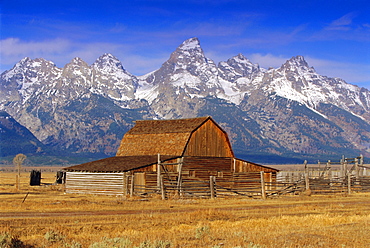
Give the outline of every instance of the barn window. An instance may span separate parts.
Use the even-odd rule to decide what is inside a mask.
[[[189,177],[195,177],[195,171],[193,170],[189,170]]]
[[[221,177],[222,179],[223,176],[223,172],[222,171],[218,171],[217,173],[217,177]]]

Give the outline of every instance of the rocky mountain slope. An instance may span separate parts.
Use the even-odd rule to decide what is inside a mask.
[[[7,156],[22,153],[44,154],[48,152],[48,148],[39,141],[28,129],[21,125],[8,114],[4,111],[0,111],[0,156]]]
[[[330,78],[320,75],[300,56],[293,57],[279,68],[262,69],[240,54],[216,65],[211,59],[206,58],[197,38],[193,38],[183,42],[170,56],[158,70],[139,77],[133,75],[125,70],[119,60],[110,54],[104,54],[90,66],[79,58],[75,58],[63,68],[58,68],[51,62],[44,59],[23,59],[10,70],[1,74],[0,93],[0,108],[8,112],[16,120],[30,130],[43,144],[57,148],[62,148],[75,153],[98,153],[106,156],[114,154],[123,135],[133,124],[135,119],[159,119],[182,118],[210,115],[227,131],[237,155],[247,158],[256,154],[274,157],[300,158],[339,157],[343,154],[348,156],[361,154],[370,157],[370,92],[366,89],[349,84],[338,78]]]

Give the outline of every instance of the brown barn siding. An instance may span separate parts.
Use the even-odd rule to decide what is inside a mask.
[[[66,176],[65,193],[80,193],[97,194],[112,195],[123,194],[124,184],[123,176],[124,178],[124,173],[98,173],[76,172],[66,172]]]
[[[262,171],[267,172],[277,172],[276,169],[249,162],[244,160],[227,157],[222,157],[186,156],[183,158],[182,171],[185,176],[191,176],[192,171],[196,175],[201,175],[202,178],[206,178],[210,176],[219,176],[218,172],[225,177],[230,173],[235,173],[258,172]],[[173,163],[179,163],[179,158],[168,160],[162,164],[166,169],[161,171],[178,172],[178,165]],[[157,164],[133,170],[136,171],[148,171],[156,172],[157,168]]]
[[[235,162],[234,170],[236,173],[251,172],[257,172],[261,171],[268,172],[277,172],[278,170],[268,167],[253,163],[239,159],[235,158]]]
[[[153,165],[148,166],[132,170],[132,171],[137,172],[156,172],[157,170],[157,164],[153,164]]]
[[[205,180],[209,180],[209,176],[220,176],[219,173],[222,175],[225,173],[230,172],[231,166],[231,162],[230,158],[212,157],[184,157],[184,162],[182,167],[183,177],[194,178]]]
[[[209,120],[196,130],[193,133],[185,149],[184,156],[206,156],[211,157],[209,156],[216,157],[233,157],[232,149],[227,137],[226,133],[223,132],[213,121],[209,119]]]
[[[213,157],[184,157],[183,170],[188,170],[186,169],[193,170],[197,170],[201,169],[209,171],[230,171],[231,169],[231,158]]]

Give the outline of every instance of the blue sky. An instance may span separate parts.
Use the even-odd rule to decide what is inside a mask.
[[[103,53],[111,53],[120,59],[126,70],[135,75],[142,75],[157,69],[169,58],[171,52],[187,38],[198,37],[206,56],[216,62],[225,61],[241,52],[254,63],[258,63],[262,68],[278,67],[293,56],[303,55],[308,63],[319,73],[326,76],[342,78],[348,82],[370,89],[370,0],[328,1],[311,1],[291,0],[283,1],[205,0],[169,1],[161,0],[81,1],[77,0],[51,1],[35,1],[3,0],[0,4],[1,16],[0,44],[1,48],[1,72],[11,68],[24,57],[36,58],[41,57],[54,62],[58,67],[62,67],[78,56],[90,64]]]

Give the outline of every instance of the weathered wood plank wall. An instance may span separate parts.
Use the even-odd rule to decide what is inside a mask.
[[[192,135],[185,149],[184,156],[196,156],[229,157],[233,157],[233,152],[231,146],[229,142],[226,134],[220,129],[217,126],[213,121],[209,120],[196,130]]]
[[[98,173],[76,172],[66,172],[66,178],[65,189],[66,193],[84,193],[93,194],[116,195],[122,195],[124,191],[124,173]]]

